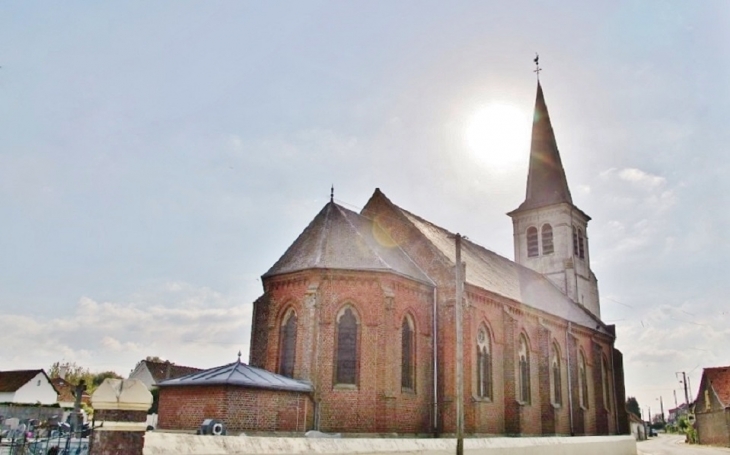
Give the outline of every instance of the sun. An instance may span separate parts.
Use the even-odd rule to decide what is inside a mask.
[[[493,102],[476,111],[468,121],[465,130],[465,140],[469,149],[484,165],[496,171],[510,171],[526,160],[530,137],[531,120],[528,114],[516,106],[502,102]]]

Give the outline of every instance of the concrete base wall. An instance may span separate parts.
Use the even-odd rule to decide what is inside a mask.
[[[359,455],[396,454],[453,455],[456,447],[454,439],[365,439],[353,438],[331,439],[228,436],[202,436],[183,434],[148,432],[145,438],[144,455],[177,455],[300,454],[310,453],[325,454],[355,454]],[[464,453],[468,455],[488,454],[513,455],[581,455],[590,453],[592,455],[637,455],[636,442],[632,436],[588,436],[582,437],[498,438],[464,439]]]

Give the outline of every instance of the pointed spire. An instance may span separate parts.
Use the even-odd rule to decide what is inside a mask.
[[[534,113],[526,198],[517,210],[531,209],[564,202],[572,205],[572,199],[558,149],[554,133],[549,116],[541,85],[538,80]]]

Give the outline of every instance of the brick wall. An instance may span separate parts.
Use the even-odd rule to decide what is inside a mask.
[[[252,364],[277,372],[278,365],[280,325],[285,311],[296,311],[298,324],[294,377],[312,381],[316,406],[315,426],[324,431],[396,433],[427,433],[432,430],[433,410],[433,376],[432,363],[435,333],[438,358],[438,433],[455,432],[455,345],[454,326],[455,294],[453,266],[388,200],[375,194],[362,213],[376,221],[437,284],[437,327],[432,327],[433,287],[389,273],[316,269],[265,278],[265,295],[256,302],[250,357]],[[616,432],[615,418],[598,412],[603,409],[599,362],[593,360],[593,342],[602,352],[611,353],[613,339],[588,328],[571,326],[571,346],[567,345],[568,322],[564,320],[535,310],[482,289],[466,286],[466,306],[464,316],[464,393],[465,431],[472,434],[567,434],[571,433],[570,397],[573,404],[573,430],[575,434],[607,434]],[[334,384],[335,340],[338,314],[347,304],[353,308],[358,320],[358,381],[353,387]],[[492,338],[493,391],[490,399],[481,399],[476,392],[476,335],[482,324],[489,328]],[[416,386],[414,391],[401,390],[400,324],[407,313],[416,324]],[[516,344],[521,333],[530,340],[531,403],[517,403]],[[555,407],[550,400],[550,345],[559,345],[563,404]],[[587,409],[579,409],[577,390],[577,353],[579,348],[586,354],[589,396]],[[568,387],[569,375],[573,388]]]
[[[724,409],[718,409],[714,411],[699,413],[696,414],[696,427],[698,431],[699,444],[726,446],[730,446],[730,413]]]
[[[160,429],[173,430],[197,430],[204,419],[209,418],[222,420],[230,431],[244,431],[248,430],[267,431],[296,431],[303,432],[312,427],[312,403],[307,394],[292,392],[246,388],[220,385],[221,386],[187,386],[165,387],[160,389],[158,424]]]

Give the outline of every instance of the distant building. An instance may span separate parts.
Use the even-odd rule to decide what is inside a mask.
[[[162,362],[147,360],[142,360],[136,366],[129,375],[129,379],[137,379],[143,382],[149,391],[154,388],[156,383],[169,379],[176,378],[201,371],[201,369],[192,367],[177,365],[169,361]]]
[[[67,408],[73,408],[75,404],[76,386],[70,383],[63,378],[59,377],[51,378],[51,381],[54,387],[58,392],[58,401],[60,407]],[[90,395],[85,390],[82,392],[81,401],[82,403],[91,404]]]
[[[271,269],[262,276],[264,294],[254,302],[250,355],[250,365],[313,384],[312,429],[334,432],[420,434],[451,433],[456,431],[455,376],[455,234],[396,205],[377,189],[359,214],[330,200]],[[514,262],[464,238],[461,244],[461,261],[464,268],[463,330],[465,431],[470,434],[553,435],[629,434],[628,416],[624,411],[623,355],[614,347],[616,328],[601,321],[597,280],[591,269],[587,227],[590,217],[573,203],[541,87],[538,82],[525,201],[509,215],[513,221]]]
[[[644,421],[640,417],[633,413],[628,412],[629,418],[630,431],[632,435],[638,441],[642,441],[647,439],[646,432],[646,426]]]
[[[0,403],[14,403],[33,404],[52,405],[57,403],[58,399],[58,392],[54,387],[50,379],[43,369],[36,370],[26,370],[0,371]]]
[[[696,419],[696,426],[699,444],[730,446],[730,366],[723,367],[705,368],[702,377],[694,408]]]
[[[668,414],[667,421],[668,424],[676,424],[680,416],[686,416],[688,413],[688,406],[686,403],[682,403],[682,404],[675,408],[668,410]]]

